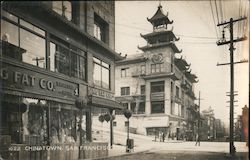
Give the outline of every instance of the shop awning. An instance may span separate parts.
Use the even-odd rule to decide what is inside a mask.
[[[112,109],[120,109],[120,110],[124,109],[124,108],[121,103],[118,102],[114,100],[108,99],[107,99],[100,97],[92,95],[89,97],[89,101],[88,104],[98,107],[100,107]]]

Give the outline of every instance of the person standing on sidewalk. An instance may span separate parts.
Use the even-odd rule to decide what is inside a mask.
[[[196,141],[195,146],[197,146],[197,143],[199,147],[200,145],[200,137],[198,133],[196,135]]]

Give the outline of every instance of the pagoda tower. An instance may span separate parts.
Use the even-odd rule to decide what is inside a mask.
[[[149,51],[155,48],[164,47],[170,47],[173,51],[173,53],[181,53],[181,49],[180,51],[175,44],[175,41],[177,41],[181,38],[177,38],[173,32],[173,27],[170,29],[168,29],[169,25],[173,23],[173,19],[171,22],[168,17],[168,13],[165,15],[163,12],[162,7],[160,4],[156,12],[150,19],[148,17],[147,20],[152,24],[153,28],[153,32],[146,34],[142,35],[141,33],[141,37],[145,39],[147,41],[147,45],[142,47],[137,47],[141,50],[145,52]]]

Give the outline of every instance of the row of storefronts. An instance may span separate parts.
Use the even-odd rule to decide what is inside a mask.
[[[80,2],[60,1],[54,2],[50,2],[3,2],[1,13],[1,43],[2,49],[1,60],[1,106],[0,111],[1,117],[0,126],[1,142],[7,147],[2,149],[1,154],[6,156],[11,159],[11,155],[6,152],[9,150],[8,146],[33,145],[52,146],[56,144],[60,145],[67,144],[78,146],[92,142],[92,115],[101,108],[106,112],[112,114],[115,109],[122,109],[121,105],[114,100],[114,61],[124,58],[112,50],[114,43],[114,31],[110,22],[114,22],[114,2],[101,3],[99,2]],[[82,158],[89,158],[79,153],[72,153],[71,159],[75,159]],[[101,33],[94,32],[93,27],[102,32],[102,26],[98,24],[105,25],[105,30]],[[13,159],[27,159],[28,157],[18,155]],[[102,36],[105,32],[107,39],[99,39],[98,34]],[[49,157],[47,153],[46,157],[40,156],[40,159],[45,159]],[[110,9],[110,12],[103,12],[103,9]]]

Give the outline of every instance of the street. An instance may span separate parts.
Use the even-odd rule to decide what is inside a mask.
[[[224,153],[205,152],[185,151],[170,151],[164,150],[166,151],[152,151],[154,152],[149,151],[147,152],[129,155],[124,156],[120,157],[112,157],[104,159],[106,160],[125,160],[123,159],[130,160],[153,160],[151,159],[158,160],[162,159],[167,160],[248,160],[248,153],[237,153],[235,157],[230,157],[228,154]]]
[[[153,159],[157,160],[159,159],[174,160],[231,160],[248,160],[248,148],[246,147],[246,143],[242,142],[235,142],[236,152],[236,157],[230,157],[228,153],[229,153],[229,142],[213,142],[201,141],[200,146],[195,146],[195,141],[176,141],[168,140],[164,142],[159,142],[159,139],[155,142],[153,137],[144,136],[142,135],[130,134],[130,138],[134,139],[134,145],[135,143],[134,152],[126,153],[125,150],[126,133],[117,131],[114,131],[114,142],[113,149],[109,149],[109,157],[102,159],[112,160],[129,159],[127,160],[141,159],[145,160],[149,159]],[[109,133],[107,129],[104,128],[103,137],[106,141],[109,141]]]

